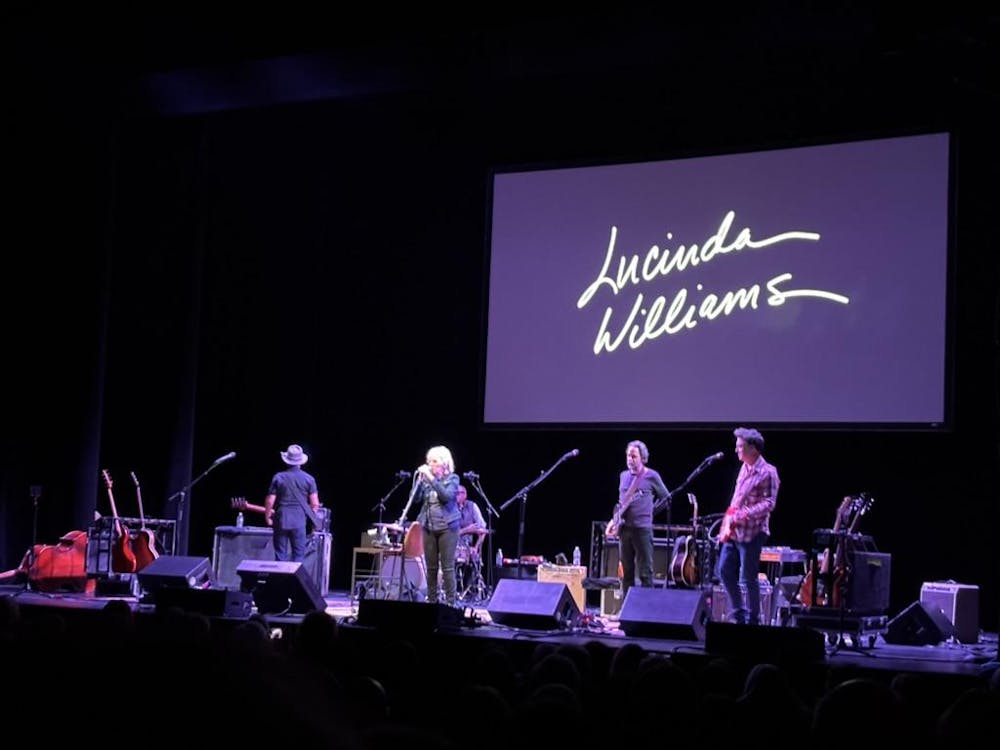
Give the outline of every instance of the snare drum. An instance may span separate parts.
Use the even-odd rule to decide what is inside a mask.
[[[470,546],[466,543],[460,541],[456,548],[456,564],[468,564],[472,558],[472,552]]]

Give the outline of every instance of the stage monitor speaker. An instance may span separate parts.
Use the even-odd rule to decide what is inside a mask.
[[[288,562],[253,560],[245,560],[238,566],[237,571],[241,581],[240,591],[252,593],[258,612],[272,614],[304,614],[315,610],[326,611],[326,603],[301,562]]]
[[[711,619],[709,596],[700,590],[652,588],[633,586],[626,595],[619,616],[619,623],[623,632],[630,637],[640,637],[685,640],[704,640],[706,623]]]
[[[893,644],[908,645],[935,645],[954,635],[954,627],[944,612],[939,608],[920,601],[915,601],[887,623],[887,629],[883,636],[886,642]]]
[[[579,623],[582,613],[567,585],[561,582],[541,582],[533,580],[500,579],[488,604],[487,610],[492,622],[516,628],[547,630],[574,627]]]
[[[709,654],[739,659],[757,663],[792,664],[807,661],[821,661],[825,659],[825,639],[822,631],[800,627],[779,627],[716,622],[708,622],[705,635],[705,651]]]
[[[430,603],[399,600],[385,600],[364,598],[359,601],[357,625],[387,631],[401,631],[409,634],[432,632],[442,628],[458,628],[462,624],[463,611],[440,603]]]
[[[209,558],[205,557],[161,555],[144,567],[137,575],[140,587],[149,594],[154,594],[159,588],[167,586],[178,588],[195,588],[204,587],[213,582],[212,571]]]
[[[891,554],[874,552],[854,551],[850,555],[847,601],[847,609],[856,614],[884,614],[889,608],[890,594]]]
[[[157,612],[176,606],[186,612],[193,612],[212,617],[219,617],[237,619],[246,619],[251,615],[253,602],[251,594],[227,588],[206,589],[165,586],[157,590],[154,597]]]

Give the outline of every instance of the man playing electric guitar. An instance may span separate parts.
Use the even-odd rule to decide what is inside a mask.
[[[722,522],[719,537],[719,574],[728,596],[733,620],[739,624],[760,624],[760,593],[758,579],[761,549],[770,536],[769,519],[775,507],[780,482],[776,468],[765,460],[762,454],[764,439],[757,429],[737,428],[734,432],[736,453],[742,464],[731,501]],[[746,603],[744,603],[740,586],[742,582],[746,591]]]
[[[612,520],[606,530],[614,532],[611,536],[617,536],[619,541],[619,554],[622,570],[622,600],[635,582],[637,572],[641,586],[651,587],[653,582],[653,515],[670,500],[670,494],[659,473],[646,465],[650,453],[642,441],[635,440],[628,443],[626,453],[627,469],[621,472],[619,479],[619,500]]]

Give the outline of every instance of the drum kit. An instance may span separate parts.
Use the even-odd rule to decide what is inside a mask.
[[[405,525],[379,522],[367,531],[371,546],[389,553],[377,582],[373,581],[374,588],[366,594],[375,598],[399,598],[400,578],[405,594],[408,589],[413,594],[418,593],[426,594],[426,583],[420,522]],[[456,569],[457,599],[464,604],[479,604],[488,600],[491,593],[484,577],[480,550],[482,542],[470,544],[461,537],[456,550]],[[483,538],[492,531],[486,529],[477,529],[470,533]],[[411,560],[417,560],[412,570],[409,564]],[[402,572],[397,565],[404,565]]]
[[[481,549],[483,541],[486,535],[493,532],[487,529],[475,529],[471,533],[479,536],[479,540],[471,545],[461,538],[456,551],[456,563],[457,597],[459,601],[468,604],[480,604],[490,599],[491,593],[483,575]]]

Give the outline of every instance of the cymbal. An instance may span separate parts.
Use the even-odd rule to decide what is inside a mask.
[[[374,526],[380,529],[391,532],[403,532],[403,527],[398,524],[394,523],[375,523]]]
[[[468,534],[485,535],[492,534],[494,530],[488,529],[475,528],[462,533]]]

